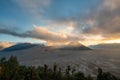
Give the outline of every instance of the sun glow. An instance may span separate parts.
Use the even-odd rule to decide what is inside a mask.
[[[110,40],[104,42],[106,43],[120,43],[120,39],[116,39],[118,40]]]
[[[54,42],[48,41],[47,44],[47,46],[59,46],[66,45],[70,42]]]
[[[61,37],[66,38],[67,38],[67,35],[64,33],[60,33]]]

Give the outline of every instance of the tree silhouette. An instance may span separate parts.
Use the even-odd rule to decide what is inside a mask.
[[[68,67],[64,70],[65,69],[62,69],[55,64],[54,63],[53,68],[49,68],[46,64],[43,66],[36,67],[30,66],[19,65],[18,60],[17,62],[17,57],[12,56],[8,59],[7,59],[4,57],[0,59],[0,80],[94,80],[96,79],[94,79],[89,75],[87,76],[83,75],[85,74],[81,72],[76,70],[75,69],[70,67],[71,66],[66,66]],[[103,72],[101,68],[98,68],[98,73],[97,78],[96,80],[120,80],[120,79],[114,76],[108,72]]]

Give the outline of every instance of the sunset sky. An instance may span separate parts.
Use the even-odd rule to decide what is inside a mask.
[[[101,43],[120,43],[120,0],[0,0],[0,42],[23,42],[42,43],[46,43],[49,45],[57,45],[66,43],[70,41],[79,41],[84,44],[88,46],[89,45],[93,45]]]

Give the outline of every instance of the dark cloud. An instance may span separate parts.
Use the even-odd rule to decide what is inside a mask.
[[[46,28],[38,27],[40,26],[36,26],[31,30],[27,31],[23,33],[19,33],[13,30],[5,29],[0,29],[0,34],[5,34],[14,36],[18,37],[29,38],[34,38],[43,40],[48,41],[53,41],[62,42],[72,40],[78,40],[83,38],[78,38],[78,37],[67,34],[62,34],[50,31]]]
[[[108,38],[108,39],[113,37],[118,38],[120,35],[120,8],[119,4],[120,6],[120,1],[114,0],[110,1],[104,0],[104,3],[100,6],[98,10],[94,11],[92,15],[88,16],[90,17],[88,18],[84,21],[84,25],[79,25],[82,23],[76,24],[75,28],[76,26],[76,30],[74,31],[79,30],[81,29],[82,30],[82,34],[88,34],[99,35],[99,34],[106,38]],[[94,24],[90,24],[89,22],[90,21]],[[115,8],[111,8],[113,7],[114,4],[115,6]],[[114,2],[118,1],[117,2],[117,3]]]
[[[120,7],[117,8],[112,10],[107,8],[100,11],[98,15],[97,13],[97,17],[95,19],[98,23],[96,27],[98,27],[98,29],[99,29],[104,33],[118,33],[120,30],[120,23],[119,25],[120,21]]]

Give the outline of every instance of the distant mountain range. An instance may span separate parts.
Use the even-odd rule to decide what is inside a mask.
[[[36,46],[39,46],[39,49],[40,48],[46,51],[55,49],[62,50],[91,50],[91,49],[78,42],[69,42],[68,44],[61,47],[57,48],[54,46],[46,46],[39,44],[23,43],[20,43],[6,48],[2,50],[2,52],[15,51],[19,50],[23,50],[27,49],[32,48]],[[41,46],[42,46],[42,47],[41,48]],[[34,49],[35,49],[36,48],[34,48]],[[37,47],[37,48],[38,48],[38,47]]]
[[[120,43],[113,43],[109,44],[103,44],[93,45],[89,46],[90,48],[95,49],[120,49]]]

